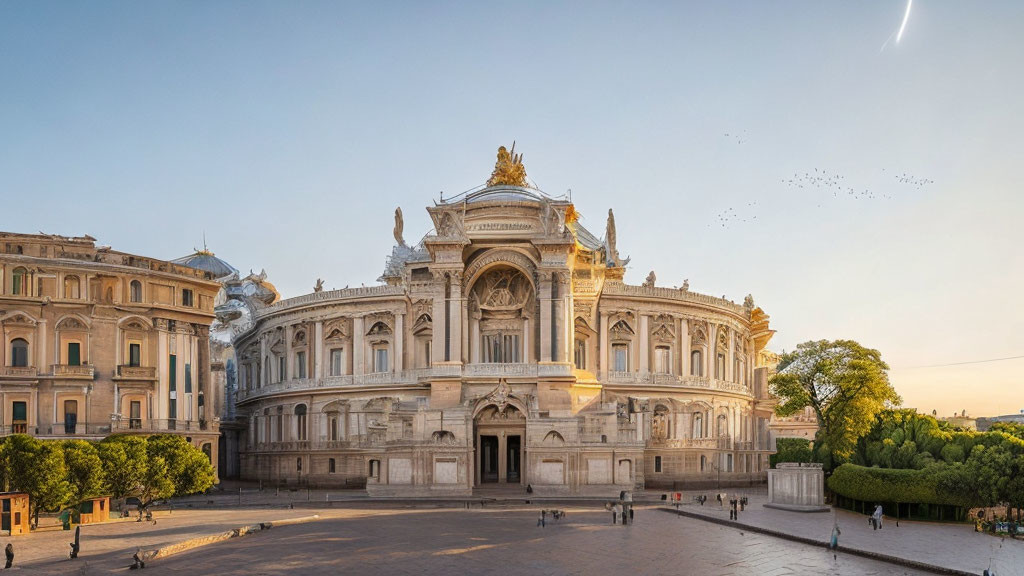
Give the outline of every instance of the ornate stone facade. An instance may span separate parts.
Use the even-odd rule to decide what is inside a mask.
[[[102,438],[112,433],[174,433],[186,436],[217,464],[220,413],[223,400],[210,376],[209,327],[214,318],[214,302],[220,288],[214,274],[185,265],[128,254],[95,245],[94,238],[0,233],[0,421],[0,434],[25,433],[44,438]]]
[[[766,370],[757,363],[771,334],[767,315],[750,300],[743,305],[688,290],[655,287],[653,274],[644,287],[622,283],[626,259],[619,257],[612,213],[602,240],[579,224],[573,203],[521,186],[498,184],[427,207],[436,229],[417,246],[405,246],[398,212],[394,248],[379,286],[311,293],[254,309],[253,321],[234,335],[239,372],[237,414],[249,420],[240,451],[242,477],[293,484],[365,486],[372,495],[464,494],[491,486],[532,486],[536,493],[615,494],[622,488],[696,486],[764,481],[769,449],[768,424],[775,401],[767,393]]]

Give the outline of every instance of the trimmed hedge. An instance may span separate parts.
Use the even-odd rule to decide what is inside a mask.
[[[813,461],[813,453],[810,440],[802,438],[776,438],[776,452],[770,455],[770,467],[775,468],[778,463],[789,462],[807,463]]]
[[[887,513],[892,514],[892,508],[898,516],[910,516],[933,517],[937,514],[937,519],[951,519],[962,520],[966,518],[969,496],[962,491],[954,491],[949,489],[957,485],[958,477],[964,473],[963,468],[936,465],[921,469],[890,469],[860,466],[848,463],[840,466],[832,474],[827,483],[829,489],[839,496],[838,503],[843,507],[857,511],[870,511],[871,503],[883,504]],[[902,505],[898,510],[894,509],[896,504]]]

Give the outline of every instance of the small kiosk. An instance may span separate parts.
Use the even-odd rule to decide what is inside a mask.
[[[30,529],[30,519],[29,494],[22,492],[0,492],[0,535],[6,535],[11,536],[28,534]]]
[[[103,496],[88,499],[82,502],[79,507],[79,516],[80,514],[79,524],[88,524],[104,522],[109,520],[110,510],[110,496]]]

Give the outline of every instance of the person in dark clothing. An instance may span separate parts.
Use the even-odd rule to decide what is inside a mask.
[[[69,558],[73,559],[77,558],[80,550],[80,526],[76,526],[74,542],[70,543],[71,550]]]
[[[14,552],[13,543],[8,543],[5,549],[5,553],[6,559],[5,569],[9,569],[12,567],[15,556]]]

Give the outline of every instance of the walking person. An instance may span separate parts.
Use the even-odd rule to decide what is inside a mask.
[[[5,554],[6,560],[5,569],[9,569],[12,567],[15,555],[13,545],[12,543],[8,543],[5,549]]]
[[[838,524],[838,519],[835,519],[829,542],[829,547],[833,552],[834,561],[837,560],[836,553],[838,546],[838,541],[841,534]]]
[[[882,525],[883,509],[881,504],[878,504],[872,516],[875,529],[881,529]]]

